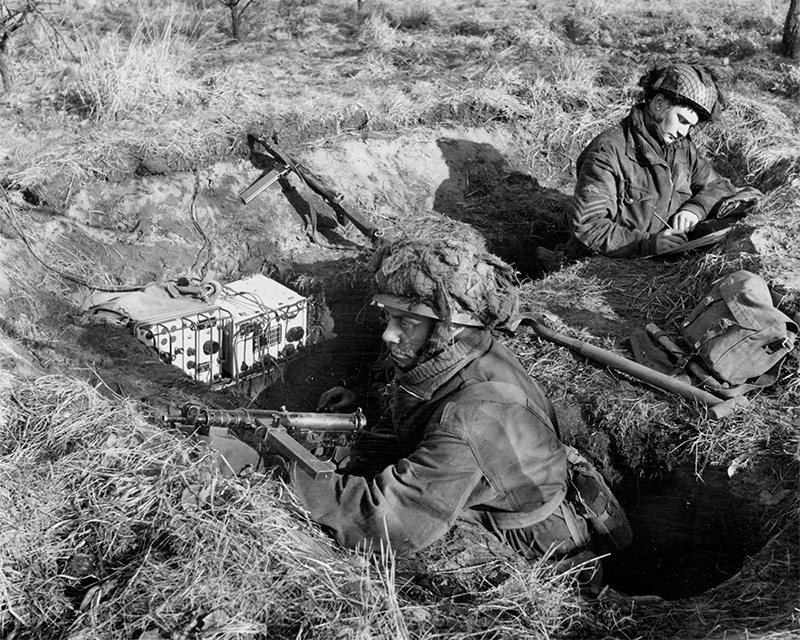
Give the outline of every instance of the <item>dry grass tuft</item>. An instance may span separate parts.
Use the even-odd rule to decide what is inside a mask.
[[[782,184],[796,174],[798,165],[798,146],[800,142],[796,128],[789,117],[775,105],[766,103],[761,99],[732,94],[725,112],[725,128],[723,132],[712,129],[711,133],[719,147],[716,153],[723,154],[744,179],[766,192]]]
[[[582,443],[603,463],[635,472],[655,463],[668,466],[692,458],[697,466],[727,463],[741,454],[759,455],[788,445],[788,451],[800,446],[800,435],[792,424],[792,416],[769,409],[777,401],[788,406],[796,406],[795,360],[788,358],[783,379],[773,388],[754,394],[750,407],[719,422],[710,421],[702,408],[593,362],[584,362],[566,348],[544,342],[531,334],[513,337],[508,343],[553,398],[579,403],[585,420],[611,438],[611,442]],[[741,268],[761,273],[760,261],[750,254],[707,254],[675,262],[614,260],[599,257],[579,262],[522,286],[523,310],[535,313],[546,311],[558,316],[551,328],[561,333],[610,350],[630,359],[634,358],[628,340],[632,332],[652,322],[680,341],[680,323],[718,279]]]
[[[151,23],[145,13],[129,40],[117,31],[96,35],[78,36],[75,46],[79,52],[79,63],[71,83],[67,85],[64,100],[73,109],[102,121],[115,121],[135,118],[144,123],[159,119],[208,99],[206,93],[198,81],[192,78],[192,66],[199,64],[199,50],[181,32],[180,26],[185,17],[177,13],[163,23]]]
[[[372,557],[335,549],[322,533],[305,521],[281,482],[258,477],[232,478],[219,475],[210,451],[151,424],[133,403],[121,400],[109,401],[88,386],[58,375],[27,381],[17,380],[2,396],[0,455],[0,500],[6,524],[3,532],[0,625],[3,635],[24,638],[61,636],[104,638],[208,635],[235,638],[257,635],[276,637],[421,637],[436,632],[459,635],[467,623],[472,633],[485,633],[500,621],[507,632],[520,637],[547,638],[580,618],[572,574],[557,576],[545,563],[507,574],[495,584],[485,583],[486,565],[460,565],[451,576],[452,598],[433,598],[419,578],[437,576],[435,563],[407,567],[387,553]]]

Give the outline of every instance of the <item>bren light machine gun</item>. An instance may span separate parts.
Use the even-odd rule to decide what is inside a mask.
[[[348,414],[288,412],[284,407],[280,410],[212,409],[194,404],[185,404],[180,409],[180,414],[163,416],[162,421],[172,425],[186,425],[201,431],[214,427],[222,427],[256,448],[261,455],[272,453],[297,463],[298,467],[318,481],[328,479],[337,468],[331,460],[336,448],[350,446],[359,432],[366,427],[366,418],[360,409]]]

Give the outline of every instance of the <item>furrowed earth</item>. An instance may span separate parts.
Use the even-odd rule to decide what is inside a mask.
[[[169,153],[132,158],[133,166],[105,179],[55,175],[23,180],[4,179],[0,239],[1,356],[3,389],[14,405],[16,381],[56,375],[85,382],[112,404],[131,402],[154,424],[186,402],[218,408],[255,408],[315,411],[318,396],[333,385],[347,385],[366,399],[375,388],[382,322],[372,306],[365,265],[373,243],[290,173],[245,204],[238,195],[270,167],[266,155],[247,142],[246,132],[278,143],[338,197],[341,204],[374,224],[387,240],[401,234],[478,233],[492,251],[518,268],[525,311],[550,313],[556,330],[631,358],[630,334],[652,321],[677,337],[679,323],[719,276],[740,268],[756,271],[784,294],[787,313],[800,311],[800,253],[795,246],[800,219],[793,199],[798,189],[796,158],[749,174],[735,146],[712,149],[720,172],[767,192],[766,201],[742,219],[720,245],[669,258],[625,261],[594,257],[553,269],[537,260],[535,247],[554,248],[567,237],[566,219],[574,172],[574,140],[554,150],[536,148],[532,121],[479,113],[431,119],[399,132],[374,129],[356,111],[352,122],[316,129],[276,122],[248,122],[220,158],[190,167]],[[609,590],[578,601],[587,619],[564,626],[568,637],[727,638],[787,639],[800,629],[798,496],[798,357],[790,353],[777,385],[750,394],[750,405],[721,420],[710,420],[706,409],[549,343],[524,326],[515,335],[497,334],[518,356],[556,405],[562,439],[583,451],[602,471],[627,512],[635,535],[633,546],[603,562]],[[99,321],[85,312],[93,294],[178,280],[231,282],[253,274],[264,274],[309,299],[308,331],[298,352],[230,385],[214,389],[166,362],[124,323]],[[473,604],[479,620],[457,637],[522,637],[501,612],[504,600],[478,608],[475,593],[506,587],[514,594],[520,560],[483,532],[459,525],[442,541],[413,558],[396,560],[406,609],[401,614],[435,638],[459,627],[451,620],[430,620],[424,608],[434,601],[452,604],[453,621]],[[222,436],[205,440],[224,454],[218,473],[228,478],[256,460],[250,447]],[[27,638],[8,597],[0,608],[0,631]],[[602,32],[576,18],[571,24],[575,41],[603,46]],[[86,596],[96,584],[87,576],[70,594],[84,622]],[[275,637],[301,637],[305,629],[300,615],[276,631]],[[800,119],[796,105],[780,105],[795,134]],[[462,566],[481,567],[468,586],[458,576]],[[2,113],[19,125],[25,117],[7,101]],[[318,242],[311,241],[312,206],[317,218]]]

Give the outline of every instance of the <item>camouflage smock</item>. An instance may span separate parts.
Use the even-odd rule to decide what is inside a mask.
[[[342,545],[353,548],[390,543],[395,552],[404,553],[422,549],[443,536],[466,510],[473,511],[468,518],[499,525],[489,527],[529,558],[538,554],[528,546],[548,547],[569,535],[559,514],[526,528],[525,515],[546,509],[552,513],[563,501],[567,480],[566,453],[555,432],[555,417],[552,406],[512,353],[484,331],[475,331],[449,348],[446,353],[411,370],[396,379],[393,422],[402,457],[372,477],[357,475],[335,475],[330,481],[316,482],[298,470],[293,475],[293,488],[312,519],[330,530]],[[517,390],[509,396],[517,396],[521,390],[523,406],[501,392],[490,398],[471,398],[469,388],[485,380],[506,383],[500,387]],[[565,541],[564,552],[576,548]],[[514,530],[515,520],[522,527]]]
[[[630,114],[617,125],[596,137],[580,155],[577,162],[577,178],[570,219],[573,236],[585,249],[612,257],[632,257],[652,255],[656,252],[655,235],[667,227],[658,216],[667,222],[680,209],[691,211],[702,221],[720,200],[734,194],[737,190],[729,180],[721,177],[701,154],[689,138],[683,138],[663,148],[646,127],[645,118],[650,119],[643,103],[632,107]]]

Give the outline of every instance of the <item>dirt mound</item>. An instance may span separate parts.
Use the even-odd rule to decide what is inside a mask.
[[[168,369],[156,376],[151,355],[133,340],[113,329],[80,326],[80,304],[94,290],[113,290],[186,277],[227,282],[251,273],[264,273],[301,290],[315,301],[326,294],[329,304],[360,278],[354,261],[370,243],[354,226],[339,226],[331,209],[292,175],[265,190],[245,206],[238,195],[261,174],[257,156],[245,161],[220,163],[192,174],[144,175],[117,182],[94,182],[76,188],[65,211],[26,202],[27,193],[16,193],[16,205],[3,225],[0,247],[8,306],[5,320],[8,331],[27,340],[45,363],[69,370],[90,370],[114,389],[119,385],[139,397],[151,381],[158,387],[175,375]],[[565,195],[540,187],[515,160],[511,137],[483,130],[443,129],[393,139],[350,137],[297,154],[297,159],[340,197],[343,205],[369,218],[388,235],[418,224],[427,215],[438,221],[472,225],[485,235],[493,250],[522,269],[533,271],[532,247],[550,229],[561,225]],[[309,240],[311,217],[307,201],[318,211],[321,246]],[[34,323],[42,335],[58,335],[57,341],[26,334]],[[124,372],[133,368],[138,373],[131,377]],[[324,304],[314,306],[325,316]],[[330,334],[331,328],[322,327],[322,335]]]
[[[355,227],[339,225],[331,209],[292,175],[244,205],[238,195],[262,173],[257,157],[219,164],[192,173],[140,176],[115,183],[97,182],[76,188],[65,211],[28,203],[20,192],[0,232],[6,303],[4,328],[15,340],[6,340],[4,362],[22,374],[60,371],[88,380],[108,396],[137,399],[156,418],[174,404],[190,401],[226,408],[248,405],[313,410],[319,393],[337,383],[367,390],[381,373],[372,367],[379,354],[381,324],[368,310],[368,289],[360,265],[371,244]],[[569,332],[624,352],[630,331],[647,320],[673,323],[695,294],[691,273],[710,273],[734,253],[665,261],[622,262],[597,257],[543,278],[532,254],[536,244],[552,245],[564,238],[567,193],[541,186],[521,160],[523,156],[512,134],[486,130],[440,129],[393,138],[352,136],[296,152],[297,159],[341,197],[341,203],[366,217],[386,235],[436,224],[456,231],[467,226],[481,233],[493,250],[532,279],[525,290],[530,303],[558,314]],[[775,522],[787,498],[760,494],[765,471],[762,459],[753,452],[751,471],[739,475],[752,490],[734,495],[728,476],[717,468],[699,484],[691,460],[717,464],[730,459],[730,450],[698,454],[716,428],[693,407],[574,358],[573,354],[518,336],[509,343],[555,401],[564,437],[592,455],[608,477],[618,484],[644,541],[610,569],[615,584],[633,594],[656,594],[672,599],[694,596],[729,579],[767,539],[763,529],[748,535],[719,525],[746,507],[752,509],[754,528],[759,518]],[[81,305],[92,291],[132,288],[180,277],[228,282],[252,273],[266,274],[309,297],[312,335],[303,354],[241,385],[213,391],[162,361],[123,326],[83,324]],[[743,226],[727,251],[750,256],[749,261],[769,265],[769,249],[787,233]],[[797,472],[784,455],[772,459],[783,492]],[[671,572],[667,569],[688,544],[693,550],[692,572]],[[783,425],[764,426],[749,414],[732,423],[734,431],[750,418],[764,439]],[[310,202],[317,211],[321,245],[310,241]],[[669,529],[670,537],[663,545],[649,545],[647,535]],[[755,412],[781,399],[782,393],[764,393]],[[713,541],[723,539],[730,549],[721,556],[713,551]],[[788,269],[781,283],[791,291],[796,282]],[[684,505],[671,511],[663,503],[677,500]]]

